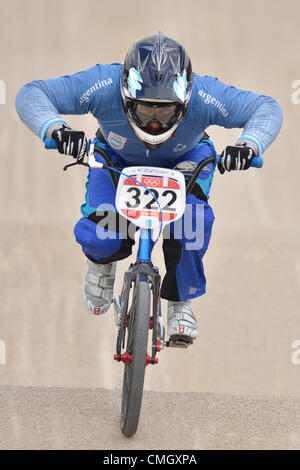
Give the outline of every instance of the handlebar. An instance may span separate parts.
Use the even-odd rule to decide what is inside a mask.
[[[55,140],[51,138],[46,138],[44,142],[46,150],[47,149],[57,149],[57,145]],[[262,168],[263,164],[263,158],[261,157],[254,157],[251,161],[251,167],[260,168]],[[216,159],[216,161],[214,158],[214,162],[215,160],[217,165],[220,162],[221,156],[221,155],[217,154]],[[98,168],[99,168],[99,165],[94,166]],[[89,144],[87,150],[88,151],[89,149]]]
[[[87,151],[88,153],[88,163],[84,163],[82,159],[78,160],[74,163],[65,166],[64,169],[65,170],[71,166],[78,164],[87,166],[91,168],[106,169],[109,171],[115,189],[117,188],[118,180],[116,173],[116,171],[121,170],[121,168],[114,165],[113,164],[109,156],[105,150],[88,141]],[[221,159],[221,155],[217,154],[216,156],[209,157],[201,161],[197,166],[192,176],[187,183],[186,192],[187,196],[191,192],[196,182],[199,175],[205,166],[210,163],[218,164]],[[251,161],[250,167],[262,168],[263,164],[263,158],[259,157],[254,157]],[[57,145],[55,140],[48,137],[45,141],[45,149],[57,149]],[[97,161],[94,156],[94,149],[104,158],[105,164]]]

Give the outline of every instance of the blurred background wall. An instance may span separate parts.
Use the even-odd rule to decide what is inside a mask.
[[[216,217],[211,245],[205,259],[208,293],[193,304],[200,322],[200,337],[188,351],[165,351],[161,353],[159,366],[147,371],[146,388],[150,390],[203,391],[276,395],[300,395],[300,366],[292,362],[292,343],[300,337],[299,308],[300,253],[299,230],[299,138],[300,106],[292,102],[292,82],[300,78],[299,39],[300,4],[297,0],[257,1],[234,0],[206,2],[195,0],[112,1],[97,0],[0,0],[0,78],[6,86],[5,104],[0,104],[0,339],[6,343],[6,365],[0,365],[0,385],[76,386],[117,388],[121,386],[122,370],[112,359],[116,336],[112,310],[101,318],[89,318],[81,297],[82,284],[86,269],[85,261],[73,237],[73,227],[80,216],[79,208],[84,199],[86,171],[82,168],[72,169],[66,174],[61,170],[68,158],[43,149],[43,145],[18,119],[14,107],[16,93],[22,85],[32,80],[70,74],[99,63],[121,62],[132,43],[159,30],[182,43],[190,53],[195,73],[215,75],[225,83],[275,97],[283,108],[284,124],[279,136],[265,155],[264,169],[252,169],[246,174],[216,175],[210,201]],[[213,126],[207,130],[219,152],[239,136],[240,130],[227,130]],[[93,135],[98,125],[91,116],[72,116],[67,119],[71,125]],[[118,287],[128,262],[123,260],[118,273]],[[164,273],[160,253],[157,249],[153,257]]]

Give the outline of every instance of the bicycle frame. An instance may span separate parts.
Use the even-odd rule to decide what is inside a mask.
[[[137,262],[142,263],[147,263],[151,262],[151,258],[152,244],[153,244],[152,239],[152,230],[150,229],[142,229],[144,228],[140,229],[139,250],[138,248]]]

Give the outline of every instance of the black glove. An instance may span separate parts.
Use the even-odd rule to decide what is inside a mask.
[[[251,159],[255,157],[255,153],[252,148],[248,147],[244,144],[239,146],[227,146],[225,150],[222,152],[221,157],[220,163],[218,164],[218,168],[221,174],[224,174],[225,170],[227,171],[236,170],[245,170],[250,167]]]
[[[69,128],[63,125],[62,127],[52,132],[52,138],[56,141],[58,150],[60,154],[70,155],[78,159],[82,158],[84,156],[87,144],[87,141],[85,137],[85,133],[82,131],[76,131]]]

